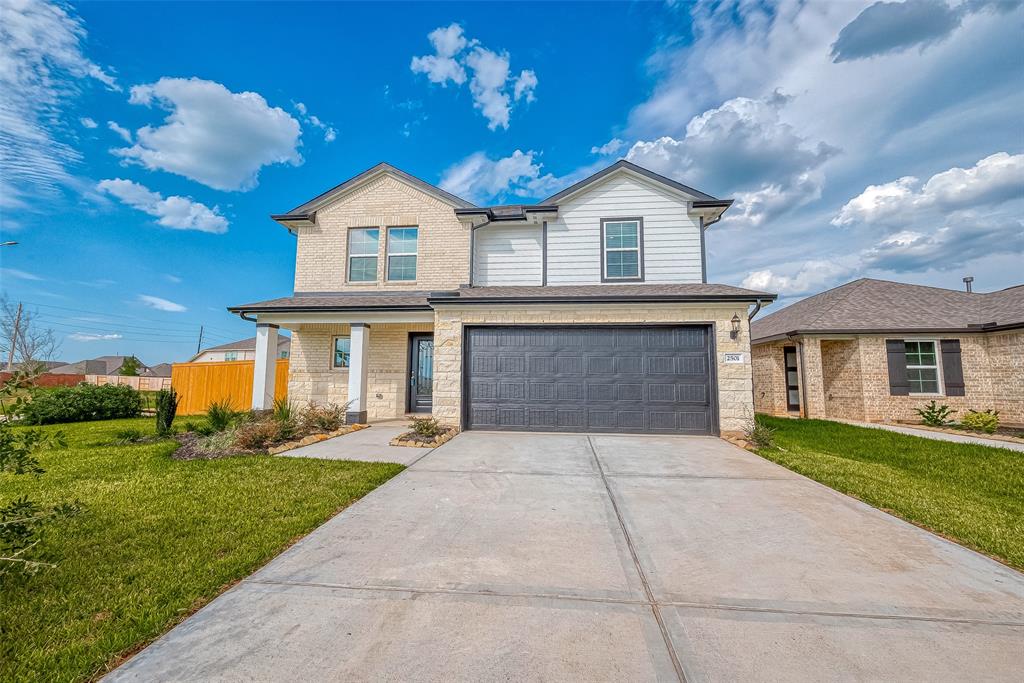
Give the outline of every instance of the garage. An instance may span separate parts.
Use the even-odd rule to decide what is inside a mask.
[[[535,431],[692,434],[715,434],[711,330],[709,325],[646,325],[642,326],[483,326],[466,328],[464,345],[465,423],[467,429]]]

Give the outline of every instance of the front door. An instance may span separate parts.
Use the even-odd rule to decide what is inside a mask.
[[[408,411],[414,413],[430,413],[432,409],[433,349],[433,334],[411,334],[410,339],[410,379],[408,403]]]

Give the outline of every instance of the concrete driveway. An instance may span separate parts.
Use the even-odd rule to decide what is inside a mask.
[[[1024,638],[1024,576],[714,438],[467,433],[432,452],[402,474],[335,518],[156,642],[108,678],[116,681],[608,680],[1019,680]]]

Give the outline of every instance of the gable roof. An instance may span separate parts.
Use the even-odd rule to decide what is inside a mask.
[[[809,297],[751,323],[751,338],[754,343],[783,337],[789,334],[826,333],[948,332],[974,332],[1024,327],[1024,284],[989,293],[968,292],[867,278],[863,278]]]
[[[271,218],[277,222],[298,221],[311,221],[315,212],[339,196],[383,174],[393,175],[416,188],[449,204],[456,208],[474,208],[473,204],[432,184],[428,183],[385,162],[382,162],[347,180],[283,214],[272,214]]]
[[[107,375],[117,374],[126,359],[131,356],[109,355],[80,361],[60,366],[49,371],[54,374],[84,374]],[[148,367],[140,361],[138,368],[140,373]]]
[[[620,159],[615,163],[543,200],[540,204],[556,204],[563,199],[576,193],[614,173],[623,170],[630,171],[678,191],[686,193],[706,202],[720,202],[727,206],[733,202],[729,200],[719,200],[707,194],[635,164],[624,159]]]

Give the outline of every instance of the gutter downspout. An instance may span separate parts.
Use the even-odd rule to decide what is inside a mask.
[[[242,319],[249,322],[257,323],[259,321],[255,318],[251,318],[247,316],[245,311],[239,311],[238,315]]]
[[[475,233],[477,229],[484,227],[493,222],[489,219],[482,224],[475,226],[471,224],[469,262],[469,286],[471,287],[475,286]]]

